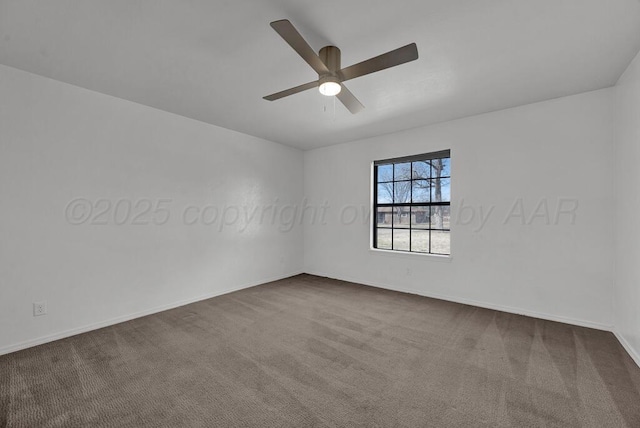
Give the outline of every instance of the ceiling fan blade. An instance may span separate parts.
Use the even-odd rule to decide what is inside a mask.
[[[329,73],[328,68],[295,28],[290,21],[285,19],[271,22],[271,26],[296,52],[319,74],[324,74]]]
[[[344,84],[341,84],[342,88],[340,92],[336,96],[342,103],[352,114],[357,114],[365,108],[360,101],[348,90]]]
[[[314,81],[301,85],[276,93],[263,97],[265,100],[272,101],[291,95],[313,88],[318,87],[318,81]]]
[[[418,53],[416,43],[412,43],[405,46],[345,68],[340,71],[341,81],[345,81],[379,71],[418,59]]]

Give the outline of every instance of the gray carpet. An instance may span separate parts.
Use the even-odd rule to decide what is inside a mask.
[[[302,275],[226,295],[0,357],[0,427],[311,427],[315,426],[368,427],[640,427],[640,371],[610,333],[509,314],[306,275]]]

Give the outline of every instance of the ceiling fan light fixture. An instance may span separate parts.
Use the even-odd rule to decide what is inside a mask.
[[[338,79],[334,76],[328,76],[320,79],[319,91],[322,95],[327,96],[334,96],[340,93],[342,88],[340,83]]]

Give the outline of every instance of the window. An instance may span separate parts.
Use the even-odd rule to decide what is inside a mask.
[[[373,233],[373,247],[378,249],[444,255],[450,255],[450,150],[433,153],[378,161],[374,162],[373,207],[374,216]]]

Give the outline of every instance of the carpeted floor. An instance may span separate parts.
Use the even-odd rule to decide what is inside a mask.
[[[640,370],[610,333],[561,324],[306,275],[300,275],[0,357],[0,427],[302,427],[325,426],[362,427],[640,427]]]

